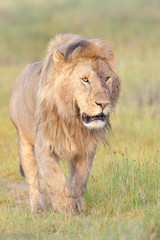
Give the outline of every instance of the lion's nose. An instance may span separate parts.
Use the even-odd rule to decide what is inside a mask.
[[[94,102],[103,109],[110,104],[109,103],[109,102],[102,103]]]

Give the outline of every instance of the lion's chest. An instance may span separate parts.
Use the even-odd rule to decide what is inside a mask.
[[[60,156],[62,155],[62,156],[66,158],[70,158],[74,155],[76,155],[79,151],[78,147],[74,138],[72,138],[69,136],[64,135],[62,136],[61,134],[60,138],[57,139],[56,142],[53,143],[53,148],[56,154]]]
[[[43,130],[45,133],[45,137],[50,142],[48,142],[52,149],[55,154],[60,157],[62,156],[67,159],[69,159],[76,155],[89,155],[93,150],[97,144],[99,139],[97,137],[96,139],[96,134],[95,134],[84,127],[80,125],[69,126],[65,123],[60,118],[55,120],[55,118],[54,117],[54,121],[50,121],[47,126]]]
[[[92,140],[91,136],[90,136],[80,129],[76,128],[73,129],[64,127],[66,128],[57,129],[56,133],[52,139],[52,147],[55,153],[59,156],[61,156],[61,155],[68,159],[72,158],[73,156],[82,154],[86,154],[92,150],[94,144]]]

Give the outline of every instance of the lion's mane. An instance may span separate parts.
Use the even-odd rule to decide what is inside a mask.
[[[54,152],[59,155],[62,151],[66,157],[69,157],[71,152],[76,151],[76,147],[77,149],[87,155],[87,141],[91,141],[96,144],[100,141],[106,143],[105,136],[105,130],[110,128],[109,117],[106,119],[107,123],[105,128],[99,130],[95,129],[90,130],[85,127],[80,120],[78,110],[72,99],[72,92],[74,91],[73,87],[68,84],[68,89],[64,88],[56,84],[56,78],[61,70],[62,66],[55,67],[55,64],[53,60],[54,51],[58,51],[63,54],[65,61],[70,63],[63,73],[64,82],[68,80],[69,75],[77,61],[83,58],[100,58],[106,61],[110,67],[114,72],[114,58],[115,58],[113,50],[107,42],[103,40],[95,39],[83,38],[77,35],[68,34],[63,34],[58,36],[49,43],[47,55],[43,62],[41,72],[41,79],[39,85],[37,100],[38,104],[36,114],[37,128],[41,129],[42,133],[46,140],[46,144],[49,144],[51,148],[54,148]],[[120,87],[120,81],[114,81],[113,84],[112,97],[111,95],[112,106],[114,106],[118,98]],[[64,103],[60,102],[57,102],[56,93],[58,92],[63,90],[64,98]]]

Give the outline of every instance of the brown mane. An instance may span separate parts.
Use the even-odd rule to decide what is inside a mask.
[[[60,115],[58,110],[59,106],[57,106],[53,97],[53,92],[56,91],[54,84],[56,77],[57,72],[55,67],[53,63],[53,54],[55,50],[59,51],[63,54],[65,61],[72,62],[73,67],[77,59],[84,58],[100,58],[105,59],[111,68],[113,69],[114,54],[111,48],[108,43],[103,40],[83,38],[77,35],[58,35],[55,40],[51,41],[48,47],[48,52],[47,56],[44,61],[43,65],[42,76],[39,89],[38,96],[38,105],[36,114],[37,124],[37,128],[41,128],[48,144],[50,145],[54,144],[54,150],[58,155],[62,149],[66,157],[73,151],[74,146],[78,146],[84,154],[87,154],[87,146],[83,143],[87,141],[95,142],[95,144],[100,141],[107,143],[105,137],[106,129],[109,130],[110,129],[109,116],[107,120],[106,127],[102,129],[90,130],[83,126],[77,115],[76,111],[73,106],[67,106],[63,111],[63,116]],[[64,75],[64,80],[68,76],[66,72]],[[118,94],[119,90],[115,89],[116,95]],[[67,145],[68,147],[64,149],[62,148]],[[117,97],[114,96],[116,102]],[[119,86],[116,87],[119,89]]]
[[[114,64],[115,56],[113,51],[109,43],[104,40],[99,39],[95,39],[83,38],[82,37],[78,35],[66,34],[63,34],[56,36],[56,38],[51,41],[48,46],[48,55],[50,55],[56,49],[58,50],[64,55],[65,59],[69,59],[70,56],[73,62],[73,58],[76,62],[77,58],[83,57],[92,58],[101,58],[106,60],[112,68],[114,68]],[[72,53],[78,48],[80,49],[77,53],[72,56]]]

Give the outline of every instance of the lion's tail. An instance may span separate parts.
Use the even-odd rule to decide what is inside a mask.
[[[23,177],[25,177],[24,171],[21,164],[20,163],[19,168],[20,172]]]

